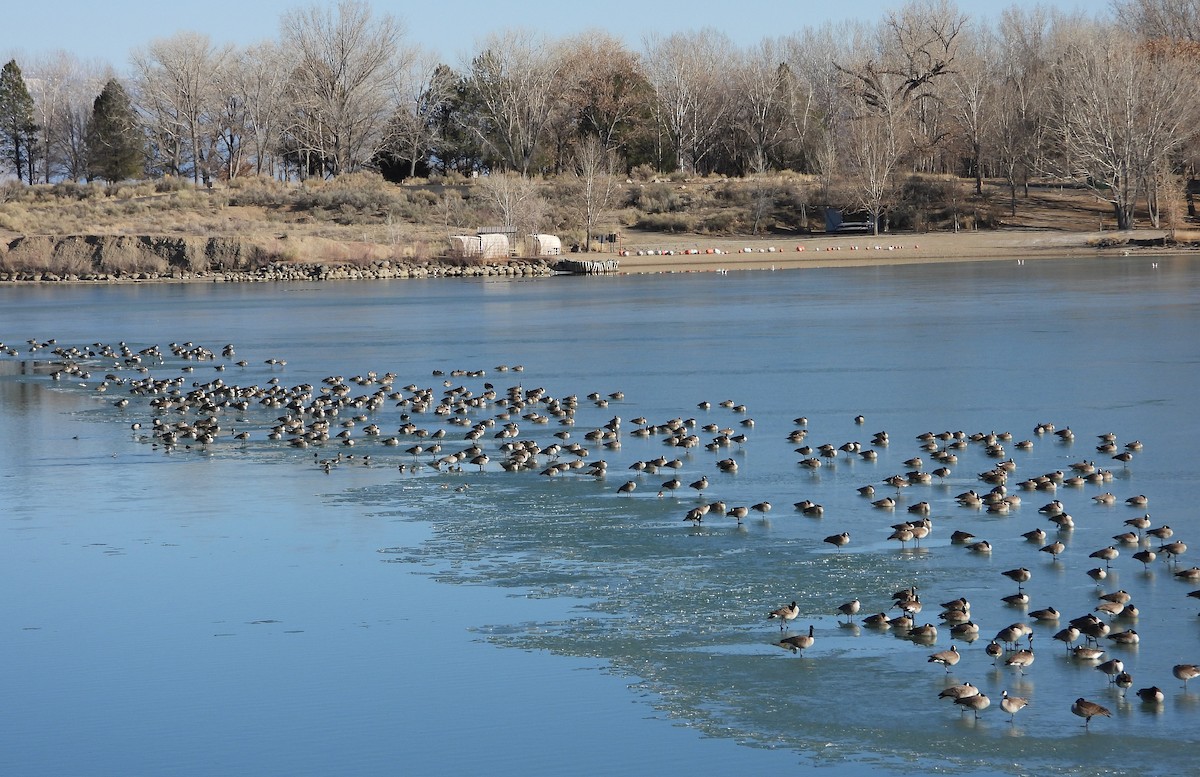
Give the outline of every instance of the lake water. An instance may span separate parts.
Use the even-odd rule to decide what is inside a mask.
[[[1192,772],[1200,736],[1200,681],[1184,690],[1171,666],[1200,662],[1200,604],[1162,558],[1144,568],[1126,544],[1099,585],[1085,571],[1105,564],[1090,556],[1144,513],[1195,543],[1196,382],[1200,374],[1200,262],[1165,256],[712,274],[309,285],[154,285],[0,288],[0,339],[19,354],[0,358],[0,597],[3,771],[10,774],[393,774],[485,769],[495,774],[617,773],[720,774],[818,765],[827,773],[956,774],[1179,774]],[[343,408],[329,429],[357,414],[350,447],[332,440],[302,449],[266,435],[286,407],[223,408],[215,443],[159,445],[150,433],[155,412],[127,383],[148,376],[194,384],[331,387],[322,379],[341,375],[351,397],[386,396],[377,410]],[[1134,647],[1100,643],[1134,678],[1127,696],[1051,636],[1115,590],[1128,590],[1141,615],[1111,625],[1141,634]],[[916,624],[938,623],[939,603],[966,596],[981,639],[953,642],[946,624],[930,644],[862,626],[865,616],[893,608],[891,593],[914,585],[924,606]],[[507,415],[497,402],[443,415],[397,404],[419,388],[485,393],[487,386],[579,400],[569,427],[536,402]],[[936,467],[917,434],[1012,432],[999,459],[971,442],[943,480],[893,490],[884,477]],[[90,375],[50,377],[51,346],[30,354],[28,338],[65,347],[126,343],[133,352],[157,344],[166,358],[134,367],[99,357],[82,360]],[[519,426],[518,440],[587,446],[587,457],[541,455],[528,471],[502,470],[503,424]],[[992,635],[1013,622],[1033,623],[1035,663],[1022,673],[984,654]],[[959,506],[956,494],[991,489],[978,475],[1012,458],[1008,492],[1023,498],[1007,515]],[[1023,492],[1017,482],[1088,460],[1113,473],[1112,482]],[[797,447],[870,441],[881,430],[891,438],[874,461],[844,452],[812,471]],[[433,459],[471,446],[456,419],[493,423],[478,441],[490,462],[432,467]],[[800,656],[779,648],[780,627],[765,614],[794,599],[801,611],[786,633],[817,637]],[[655,425],[694,418],[699,447],[665,445],[666,433],[636,436],[638,416]],[[977,719],[937,696],[948,685],[970,681],[993,700]],[[886,539],[925,500],[934,529],[918,548]],[[740,524],[711,510],[697,526],[682,519],[692,507],[720,500],[730,507],[770,502]],[[1127,466],[1096,450],[1100,433],[1145,444]],[[1003,603],[1018,587],[1000,572],[1029,568],[1028,608]],[[1056,561],[1021,535],[1038,526],[1067,547]],[[1112,711],[1085,729],[1070,707],[1081,696]],[[1037,508],[1058,498],[1076,525],[1061,533]],[[177,358],[167,344],[189,342],[217,353],[211,362]],[[992,542],[990,556],[949,541],[955,529]],[[927,658],[954,643],[962,658],[949,674]],[[1012,721],[998,706],[1003,690],[1031,701]],[[586,436],[620,417],[619,448]],[[748,438],[708,451],[713,426]],[[661,456],[680,463],[649,475],[629,467]],[[1073,442],[1033,430],[1046,421],[1075,432]],[[836,607],[857,597],[863,609],[847,626]],[[1053,605],[1061,623],[1035,623],[1027,613]],[[1134,691],[1157,684],[1163,704],[1143,705]],[[196,409],[161,413],[169,424],[205,417]],[[405,415],[440,441],[399,432]],[[351,377],[396,373],[391,388]],[[845,530],[853,539],[840,551],[822,539]],[[818,518],[793,508],[802,499],[824,506]],[[559,475],[541,474],[552,462],[582,462]],[[1198,548],[1179,558],[1178,570],[1194,566]],[[807,439],[788,440],[804,415]],[[587,474],[596,460],[608,463],[605,477]],[[871,503],[894,494],[894,511]]]

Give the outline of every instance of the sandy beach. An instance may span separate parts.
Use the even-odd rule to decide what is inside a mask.
[[[1100,247],[1103,242],[1145,241],[1164,237],[1164,230],[1139,230],[1135,232],[1084,232],[1049,230],[1006,229],[952,233],[891,233],[884,235],[810,235],[794,237],[727,238],[698,235],[626,234],[621,248],[627,253],[619,258],[621,273],[697,272],[870,265],[1051,258],[1123,256],[1135,251],[1166,255],[1192,252],[1196,249],[1176,246],[1140,247],[1131,244]],[[669,255],[644,253],[651,252],[673,252]]]

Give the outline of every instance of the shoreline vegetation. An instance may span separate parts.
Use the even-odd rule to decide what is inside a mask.
[[[823,207],[796,204],[807,182],[800,178],[772,182],[776,196],[766,203],[754,197],[764,184],[754,179],[627,180],[622,207],[611,214],[619,240],[590,250],[553,256],[491,259],[447,256],[448,235],[473,231],[491,215],[479,182],[462,181],[396,185],[361,174],[289,188],[272,181],[196,190],[186,181],[132,183],[119,186],[60,185],[10,188],[0,203],[0,283],[248,282],[401,279],[435,277],[532,277],[552,275],[559,260],[615,260],[619,274],[759,270],[968,261],[1190,253],[1200,241],[1200,229],[1113,230],[1106,206],[1086,190],[1049,186],[1033,190],[1012,209],[999,184],[983,197],[933,209],[921,228],[880,233],[823,232]],[[680,230],[655,228],[653,205],[669,197]],[[569,238],[570,213],[565,209],[547,216]],[[748,208],[768,227],[755,234],[745,229]],[[555,181],[541,182],[544,200],[555,203]],[[966,187],[962,181],[940,181],[940,188]]]

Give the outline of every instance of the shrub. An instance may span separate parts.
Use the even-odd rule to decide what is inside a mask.
[[[14,203],[5,203],[4,207],[0,209],[0,229],[18,233],[23,233],[27,231],[29,213],[25,207]]]
[[[669,184],[663,183],[653,183],[633,188],[630,204],[648,214],[670,213],[682,210],[686,207],[688,199],[676,188]]]
[[[739,218],[738,212],[733,211],[722,211],[708,215],[701,221],[699,231],[714,234],[729,234],[744,229],[746,224]]]
[[[677,233],[684,232],[696,232],[694,216],[684,213],[663,213],[661,214],[646,214],[641,217],[636,226],[642,229]]]
[[[53,258],[54,242],[51,238],[43,237],[26,237],[18,240],[11,244],[8,250],[0,259],[5,269],[12,270],[41,271],[51,270],[53,266]]]
[[[56,271],[62,274],[82,275],[94,271],[95,247],[82,238],[74,237],[58,241],[53,250],[53,265]]]
[[[192,181],[183,177],[167,175],[154,182],[154,191],[158,193],[165,193],[178,192],[195,188]]]
[[[116,273],[161,273],[168,271],[168,265],[165,259],[150,251],[134,238],[119,237],[105,242],[100,255],[102,269],[107,272]]]
[[[635,181],[648,182],[656,177],[656,172],[653,167],[647,164],[641,164],[636,166],[631,170],[630,177]]]

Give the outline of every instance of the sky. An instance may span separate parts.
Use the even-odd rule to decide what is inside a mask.
[[[752,13],[738,12],[748,7],[728,0],[691,0],[687,2],[663,2],[655,0],[602,0],[598,3],[575,0],[443,0],[367,0],[375,13],[390,13],[405,22],[409,39],[436,51],[452,66],[459,66],[472,51],[476,40],[493,31],[528,27],[557,39],[599,27],[624,39],[631,48],[639,49],[647,33],[667,34],[709,27],[721,29],[740,47],[819,25],[856,18],[872,20],[903,5],[899,0],[786,0],[770,3],[751,3]],[[110,64],[118,74],[128,73],[130,52],[156,39],[187,31],[207,34],[214,44],[246,45],[278,37],[279,21],[284,12],[313,5],[312,0],[84,0],[35,0],[7,3],[0,29],[0,56],[29,59],[66,49],[83,61]],[[1000,7],[1046,5],[1066,11],[1082,9],[1094,15],[1108,9],[1108,0],[958,0],[958,8],[972,18],[993,17]]]

